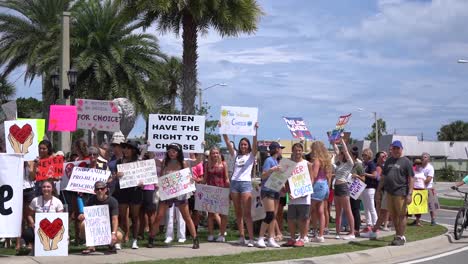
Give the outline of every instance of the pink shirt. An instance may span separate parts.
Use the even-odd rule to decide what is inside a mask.
[[[203,173],[204,175],[203,162],[201,162],[195,166],[192,167],[192,172],[195,177],[199,179],[202,179]]]

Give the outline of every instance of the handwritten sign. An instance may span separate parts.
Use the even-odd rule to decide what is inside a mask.
[[[367,185],[362,181],[358,179],[354,178],[351,182],[348,182],[349,191],[350,193],[350,197],[356,200],[358,200],[361,194],[365,189]]]
[[[182,170],[159,177],[159,186],[160,200],[164,201],[175,197],[195,191],[196,189],[192,179],[192,174],[190,168],[187,168]]]
[[[39,160],[36,175],[36,181],[40,181],[50,179],[48,178],[60,179],[63,175],[64,157],[62,156],[55,156],[48,158]]]
[[[341,136],[344,131],[346,125],[351,117],[352,114],[347,114],[349,115],[343,115],[339,117],[338,121],[334,130],[330,132],[327,132],[329,140],[329,142],[333,142],[338,143],[341,138]],[[349,139],[349,135],[350,135],[349,133],[348,137]]]
[[[313,186],[311,181],[309,172],[308,167],[306,162],[298,163],[292,172],[292,176],[288,180],[289,185],[290,189],[290,196],[294,199],[305,196],[313,193]]]
[[[261,197],[261,192],[254,188],[251,193],[252,196],[251,211],[252,220],[255,221],[262,220],[265,218],[266,214],[265,209],[264,209]]]
[[[287,126],[291,133],[294,138],[305,138],[312,139],[312,136],[306,125],[305,121],[300,117],[283,117],[283,119],[286,123]]]
[[[221,126],[219,129],[219,134],[244,135],[255,135],[255,125],[258,120],[258,108],[239,107],[225,106],[221,106],[221,115],[220,120]]]
[[[45,119],[34,119],[22,118],[18,118],[18,120],[23,120],[27,121],[36,122],[37,132],[36,140],[39,142],[43,140],[44,139],[45,131]]]
[[[107,204],[105,205],[90,206],[84,207],[85,225],[86,246],[91,247],[91,246],[110,245],[111,243],[111,225],[110,221],[109,208]]]
[[[223,215],[229,215],[229,207],[230,203],[229,194],[229,188],[225,188],[207,185],[200,184],[196,184],[195,201],[195,210],[202,211],[206,211],[212,213],[219,213]]]
[[[67,191],[80,192],[85,193],[94,194],[94,184],[98,181],[108,182],[107,181],[110,175],[110,171],[98,169],[77,167],[75,166],[73,169],[72,173],[67,185],[66,189]]]
[[[292,172],[295,168],[297,164],[293,161],[289,159],[281,159],[280,164],[279,162],[280,170],[276,171],[271,174],[265,183],[265,187],[279,192],[283,186],[292,174]]]
[[[37,136],[39,133],[37,127],[36,121],[30,120],[14,120],[10,121],[4,121],[5,129],[6,152],[10,154],[23,154],[26,161],[30,161],[35,159],[38,155],[38,143]]]
[[[158,180],[156,167],[156,163],[154,159],[146,160],[128,163],[120,164],[117,165],[118,172],[123,172],[124,176],[119,179],[119,184],[121,189],[138,186],[141,181],[145,185],[158,183]]]
[[[408,214],[424,214],[428,213],[428,190],[413,190],[412,198],[412,202],[408,206]]]
[[[20,237],[22,228],[21,227],[23,196],[23,157],[19,154],[10,154],[0,153],[0,237]]]
[[[148,139],[150,143],[148,149],[150,151],[165,151],[168,144],[175,143],[181,144],[184,152],[193,153],[204,153],[204,145],[203,145],[205,133],[205,116],[160,114],[149,114]]]
[[[56,105],[50,105],[49,122],[48,131],[76,131],[77,114],[77,110],[76,106]]]
[[[68,213],[35,213],[35,235],[34,252],[35,256],[68,256]]]
[[[65,190],[68,184],[70,178],[72,174],[74,166],[75,167],[86,167],[89,165],[90,161],[88,160],[80,160],[82,161],[77,161],[64,163],[64,165],[63,169],[64,173],[60,181],[60,190]]]
[[[76,99],[76,105],[78,117],[77,120],[77,127],[83,129],[91,129],[94,127],[101,131],[108,131],[115,132],[120,131],[120,118],[118,106],[112,101],[95,100],[83,99]]]

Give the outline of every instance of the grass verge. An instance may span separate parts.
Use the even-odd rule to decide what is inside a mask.
[[[463,198],[457,199],[451,199],[439,197],[438,199],[439,201],[440,206],[460,207],[463,206]]]

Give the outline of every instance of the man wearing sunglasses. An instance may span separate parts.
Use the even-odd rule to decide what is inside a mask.
[[[86,206],[103,205],[108,205],[111,227],[111,234],[112,236],[111,243],[106,253],[111,254],[117,253],[115,245],[119,243],[122,239],[123,235],[118,229],[118,215],[119,211],[118,204],[117,200],[113,197],[108,195],[108,189],[107,184],[101,181],[96,181],[94,190],[96,195],[92,197],[87,201]],[[83,212],[77,217],[82,222],[80,226],[80,234],[84,239],[85,230],[83,221],[85,218]],[[95,247],[89,247],[81,252],[84,254],[89,254],[95,252]],[[82,212],[82,209],[79,210]]]

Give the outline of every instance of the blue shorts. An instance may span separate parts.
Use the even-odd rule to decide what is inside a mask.
[[[237,193],[251,193],[252,191],[252,182],[248,181],[231,181],[230,186],[230,192]]]
[[[279,200],[280,198],[280,193],[272,190],[266,190],[262,189],[261,192],[261,198],[264,199],[262,198],[268,197],[270,199],[275,200]]]
[[[329,189],[327,181],[318,181],[314,183],[313,188],[313,194],[311,195],[311,199],[317,201],[321,201],[326,200],[329,194]]]

